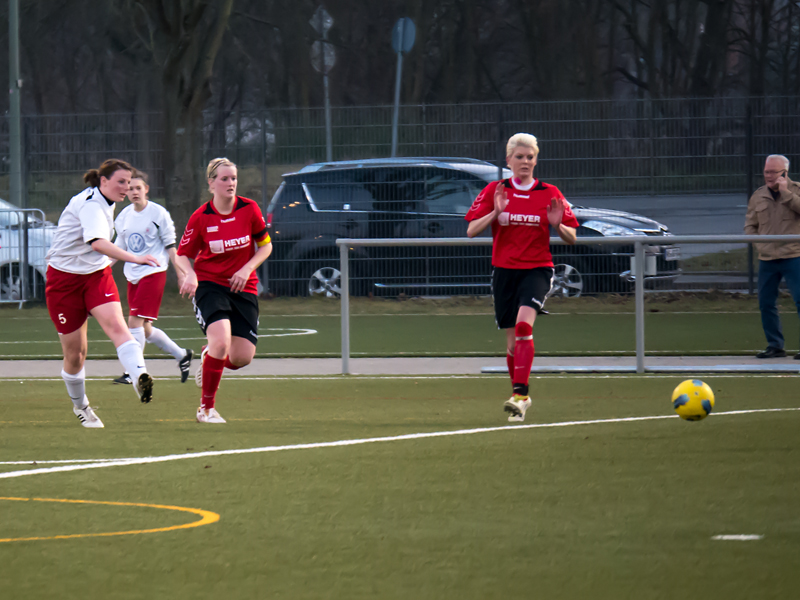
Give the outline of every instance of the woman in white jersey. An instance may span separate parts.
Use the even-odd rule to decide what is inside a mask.
[[[88,348],[87,331],[89,314],[95,318],[114,345],[122,365],[133,377],[135,391],[144,404],[152,399],[153,380],[146,370],[141,347],[131,334],[124,321],[118,291],[111,273],[110,258],[141,264],[160,265],[153,255],[136,256],[119,248],[112,243],[114,205],[124,200],[129,191],[133,168],[124,161],[109,158],[97,169],[90,169],[83,177],[89,187],[72,198],[60,217],[52,245],[46,257],[48,265],[45,293],[49,314],[59,334],[64,357],[62,375],[74,406],[73,411],[84,427],[99,428],[104,425],[91,408],[85,392],[85,375],[84,364]]]
[[[173,221],[167,209],[148,200],[149,187],[147,174],[137,170],[132,175],[128,198],[132,203],[122,210],[115,221],[116,246],[137,256],[151,254],[157,258],[160,266],[154,267],[148,264],[126,263],[123,271],[128,282],[127,295],[129,309],[128,326],[132,334],[143,349],[148,341],[177,359],[182,383],[187,380],[193,354],[192,350],[179,347],[165,332],[153,326],[152,322],[157,320],[166,282],[167,261],[171,262],[178,276],[178,286],[182,284],[184,274],[176,262],[176,235]],[[129,373],[124,373],[115,383],[128,384],[132,383]]]

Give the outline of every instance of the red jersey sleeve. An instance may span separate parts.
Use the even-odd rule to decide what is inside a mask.
[[[481,192],[475,200],[464,218],[468,221],[472,221],[490,214],[494,209],[494,195],[496,188],[501,182],[496,181],[488,184]]]
[[[257,203],[253,203],[253,207],[251,219],[251,235],[253,239],[258,245],[262,245],[271,241],[270,240],[266,223],[260,208]]]
[[[194,260],[204,245],[201,223],[201,214],[198,209],[190,218],[186,226],[185,230],[178,246],[177,253],[179,255],[186,256]]]

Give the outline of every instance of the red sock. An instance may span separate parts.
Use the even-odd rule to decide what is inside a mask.
[[[511,380],[513,387],[514,377],[514,366],[515,362],[514,358],[514,354],[508,353],[507,351],[506,359],[508,370],[509,376]]]
[[[221,379],[225,363],[225,359],[214,358],[210,354],[206,354],[202,367],[203,371],[202,376],[202,399],[201,404],[206,410],[215,407],[215,398]]]
[[[513,383],[523,385],[527,388],[529,381],[530,372],[534,357],[534,345],[532,337],[532,326],[524,321],[516,324],[515,330],[516,338],[514,357],[515,357]]]
[[[237,366],[230,362],[230,361],[229,357],[225,357],[224,367],[231,370],[237,370],[241,368],[240,366]]]

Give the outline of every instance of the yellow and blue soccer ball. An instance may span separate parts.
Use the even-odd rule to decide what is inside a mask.
[[[672,397],[673,406],[678,415],[685,420],[694,421],[702,420],[712,412],[715,401],[714,392],[705,382],[695,379],[684,381],[677,386],[673,392]]]

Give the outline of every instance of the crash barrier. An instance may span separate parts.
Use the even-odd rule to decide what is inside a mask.
[[[435,238],[423,239],[413,238],[355,239],[341,238],[336,240],[340,253],[339,273],[335,293],[341,297],[341,342],[342,374],[350,374],[350,287],[351,283],[350,268],[350,253],[358,248],[402,246],[406,247],[447,246],[491,246],[492,238]],[[649,250],[654,246],[654,238],[646,236],[625,236],[624,238],[614,237],[597,238],[590,240],[578,238],[576,246],[618,245],[622,242],[633,245],[634,251],[630,261],[635,297],[635,339],[636,373],[644,373],[647,369],[645,362],[645,310],[644,305],[645,283],[649,273],[655,273],[654,256]],[[687,236],[668,236],[669,244],[740,244],[774,242],[800,242],[800,235],[727,235]],[[551,245],[560,246],[566,244],[559,238],[550,238]],[[665,238],[660,238],[657,246],[663,246]],[[558,288],[560,282],[556,281],[553,289]]]
[[[20,307],[26,302],[32,300],[43,300],[46,271],[47,267],[45,257],[50,245],[55,229],[54,225],[45,221],[45,215],[41,209],[0,209],[0,303],[19,303]]]

